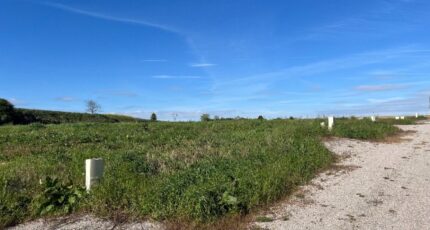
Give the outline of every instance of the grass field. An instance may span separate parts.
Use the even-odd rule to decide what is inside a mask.
[[[319,171],[330,166],[335,157],[322,145],[321,138],[330,135],[362,139],[380,139],[396,133],[398,129],[386,122],[372,122],[368,120],[339,119],[331,133],[319,126],[320,120],[243,120],[177,123],[164,122],[126,123],[86,123],[51,125],[8,125],[0,127],[0,228],[42,216],[75,213],[91,213],[102,216],[125,216],[131,218],[148,218],[202,222],[211,222],[225,216],[241,215],[286,196],[299,185],[306,183]],[[105,161],[105,176],[89,195],[81,190],[84,183],[84,159],[101,156]]]

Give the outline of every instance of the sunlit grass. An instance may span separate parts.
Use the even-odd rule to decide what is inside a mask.
[[[235,120],[223,121],[176,123],[163,122],[145,123],[87,123],[52,125],[0,126],[0,227],[11,225],[29,218],[35,218],[41,215],[37,211],[40,206],[40,197],[45,188],[38,181],[48,176],[55,177],[65,184],[69,181],[77,188],[84,185],[84,159],[102,156],[106,163],[104,178],[90,193],[74,203],[73,212],[87,212],[105,216],[121,214],[137,217],[149,217],[159,219],[187,219],[191,221],[211,221],[226,215],[245,214],[255,208],[269,203],[289,194],[296,186],[306,183],[319,171],[329,166],[333,160],[333,156],[323,145],[320,140],[323,136],[334,135],[362,139],[380,139],[395,133],[398,129],[389,124],[364,120],[337,120],[334,130],[330,133],[319,125],[319,120]],[[62,207],[54,207],[53,211],[44,215],[64,214]],[[59,184],[60,189],[68,186]]]

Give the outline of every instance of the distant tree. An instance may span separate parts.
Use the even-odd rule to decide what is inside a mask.
[[[290,120],[294,120],[294,117],[292,116],[289,117]]]
[[[257,119],[260,120],[264,120],[264,117],[261,115],[259,115]]]
[[[205,122],[206,121],[210,121],[210,115],[206,113],[204,114],[202,114],[200,118],[201,121]]]
[[[93,100],[88,100],[86,103],[86,111],[91,114],[95,114],[100,111],[101,107],[98,103]]]
[[[0,125],[2,124],[9,123],[13,122],[14,118],[14,105],[5,99],[0,98]]]
[[[157,121],[157,117],[156,113],[153,112],[151,115],[150,120],[153,121]]]

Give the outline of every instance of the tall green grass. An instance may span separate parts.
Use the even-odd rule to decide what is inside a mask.
[[[159,122],[155,123],[87,123],[52,125],[0,126],[0,228],[44,215],[61,215],[70,212],[86,212],[104,216],[123,215],[140,218],[145,217],[160,219],[182,219],[205,222],[229,215],[245,214],[259,206],[267,204],[289,194],[294,188],[308,181],[319,171],[329,166],[333,160],[333,156],[323,145],[320,140],[322,136],[333,135],[364,139],[382,138],[398,130],[387,124],[358,121],[338,120],[332,134],[320,127],[318,120],[238,120],[234,121],[221,121],[178,123]],[[106,161],[104,179],[87,196],[72,195],[84,184],[84,159],[101,156]],[[46,183],[39,184],[47,177],[56,177],[55,186],[50,186]],[[48,212],[40,212],[41,206],[45,207],[50,200],[56,203]],[[66,194],[72,201],[64,201],[62,192]]]

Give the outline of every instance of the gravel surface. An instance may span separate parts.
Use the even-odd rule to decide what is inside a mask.
[[[293,198],[276,205],[263,213],[257,218],[264,222],[253,223],[254,227],[259,227],[265,229],[417,229],[430,229],[430,124],[408,126],[398,126],[404,130],[412,131],[399,143],[379,143],[342,139],[337,139],[326,143],[327,147],[336,154],[340,155],[342,159],[335,169],[322,173],[307,186],[297,192]]]
[[[91,230],[95,229],[99,230],[112,229],[143,230],[149,229],[152,230],[156,230],[163,229],[161,225],[156,223],[148,222],[134,223],[120,224],[116,224],[111,221],[101,219],[87,215],[82,216],[72,216],[59,218],[49,219],[41,219],[30,222],[15,227],[9,228],[15,230],[55,230],[59,229],[64,230],[82,230],[86,229]]]

